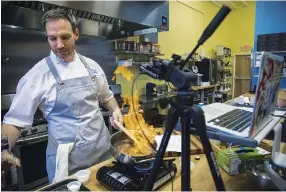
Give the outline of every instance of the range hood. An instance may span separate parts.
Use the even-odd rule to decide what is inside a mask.
[[[44,31],[44,27],[41,22],[42,15],[47,11],[54,8],[61,8],[65,9],[74,15],[77,19],[77,24],[81,35],[87,35],[98,36],[110,39],[118,39],[139,34],[159,32],[168,30],[169,2],[167,1],[109,1],[11,1],[2,5],[2,21],[1,23],[3,27],[7,27],[22,28],[30,30],[39,30]]]

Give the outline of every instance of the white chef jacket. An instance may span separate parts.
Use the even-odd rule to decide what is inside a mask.
[[[10,124],[20,127],[28,127],[32,125],[34,115],[38,107],[42,111],[45,118],[50,113],[54,106],[56,98],[56,81],[49,68],[47,64],[45,59],[42,59],[30,70],[21,78],[17,86],[16,94],[11,105],[9,110],[4,117],[3,123]],[[87,70],[76,53],[73,61],[68,63],[65,62],[59,58],[51,51],[50,56],[60,77],[62,80],[71,79],[84,76],[88,76],[89,74]],[[107,102],[113,97],[113,93],[109,89],[108,83],[104,72],[100,66],[93,60],[83,56],[86,61],[90,66],[92,70],[93,69],[98,72],[97,77],[99,88],[99,101],[103,103]]]

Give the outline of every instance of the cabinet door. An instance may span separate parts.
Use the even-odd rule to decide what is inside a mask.
[[[234,82],[234,97],[237,97],[250,91],[250,87],[251,71],[251,56],[249,55],[235,55],[235,59]]]

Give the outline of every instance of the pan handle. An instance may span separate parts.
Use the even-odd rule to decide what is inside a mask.
[[[156,158],[148,158],[150,159],[146,159],[138,161],[135,160],[135,165],[138,164],[147,162],[152,161],[156,160],[154,159]],[[175,161],[175,158],[163,158],[163,160],[170,160]]]

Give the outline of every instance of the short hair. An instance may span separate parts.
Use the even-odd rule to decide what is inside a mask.
[[[46,27],[46,23],[50,20],[52,20],[65,19],[69,21],[72,27],[73,32],[75,31],[76,27],[76,20],[75,16],[70,13],[64,9],[56,8],[58,9],[52,9],[46,12],[42,17],[42,22],[44,26],[45,27]]]

